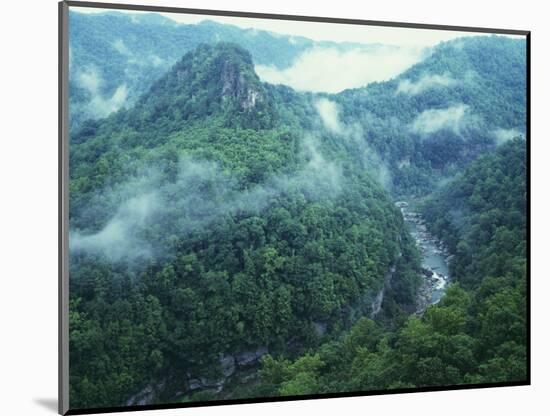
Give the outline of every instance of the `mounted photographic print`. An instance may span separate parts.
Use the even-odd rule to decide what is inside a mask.
[[[365,395],[529,384],[529,32],[323,18],[75,2],[60,2],[60,414],[71,414]]]

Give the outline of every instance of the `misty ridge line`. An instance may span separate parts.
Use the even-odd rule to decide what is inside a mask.
[[[289,86],[298,92],[329,93],[337,93],[350,88],[362,88],[373,82],[387,81],[403,72],[429,55],[428,49],[391,47],[363,48],[358,47],[347,51],[341,51],[337,49],[314,46],[304,51],[297,57],[292,65],[284,69],[280,69],[274,66],[257,65],[253,68],[263,82],[274,85],[281,84]],[[109,96],[101,92],[104,83],[104,74],[93,65],[78,71],[71,77],[74,83],[84,90],[90,97],[81,110],[87,118],[98,119],[104,118],[129,104],[130,88],[127,83],[121,83]],[[121,38],[113,42],[112,47],[127,59],[128,65],[137,65],[134,55]],[[155,67],[161,66],[165,61],[153,54],[150,64]],[[339,76],[345,69],[346,77]]]
[[[364,87],[373,82],[386,81],[402,73],[431,54],[432,47],[423,47],[384,45],[356,45],[348,49],[341,49],[335,45],[331,46],[317,45],[312,40],[313,44],[299,53],[288,67],[281,69],[274,65],[255,65],[255,71],[262,81],[271,84],[284,84],[297,91],[338,93],[346,89]],[[136,98],[133,93],[135,79],[128,78],[109,93],[102,93],[102,87],[105,83],[103,78],[109,75],[102,73],[101,69],[92,65],[77,72],[73,71],[73,52],[70,47],[69,54],[70,80],[84,90],[89,96],[88,102],[79,103],[80,110],[87,118],[96,119],[104,118],[133,102]],[[153,53],[143,61],[143,57],[137,60],[135,51],[128,47],[122,38],[117,38],[108,45],[126,61],[126,74],[135,73],[135,68],[156,68],[165,67],[167,71],[179,59],[173,59],[172,63]],[[346,77],[339,76],[345,70]]]
[[[325,129],[346,143],[348,148],[358,157],[362,168],[366,170],[386,191],[391,192],[393,179],[388,165],[379,154],[379,153],[368,144],[368,138],[363,128],[358,122],[351,123],[344,123],[341,119],[341,110],[337,103],[327,98],[320,98],[315,101],[314,106],[318,114]]]
[[[494,144],[498,146],[517,137],[521,138],[525,138],[525,134],[523,130],[518,128],[505,128],[499,127],[487,130],[484,119],[481,114],[474,113],[469,105],[462,103],[457,103],[444,108],[428,109],[421,112],[415,118],[407,127],[411,133],[419,135],[423,138],[430,136],[435,137],[437,133],[444,131],[449,131],[453,133],[460,139],[468,140],[470,134],[483,134],[494,140]]]
[[[165,182],[159,170],[152,167],[147,173],[140,173],[142,185],[135,185],[139,182],[135,177],[122,187],[123,200],[117,206],[103,228],[92,233],[72,228],[70,236],[70,248],[73,253],[83,252],[103,254],[114,261],[159,255],[158,249],[163,245],[163,241],[154,241],[152,234],[146,230],[147,226],[162,221],[171,224],[168,228],[183,234],[196,231],[226,215],[259,212],[269,205],[270,200],[279,196],[292,189],[302,191],[311,198],[338,194],[342,185],[342,166],[336,162],[328,161],[319,149],[319,139],[309,132],[302,139],[302,158],[307,160],[303,169],[291,175],[276,175],[248,190],[238,191],[235,182],[230,180],[216,163],[193,160],[187,157],[181,157],[177,181]],[[387,191],[392,189],[392,177],[389,166],[369,144],[367,135],[359,122],[342,123],[339,105],[327,97],[314,97],[314,106],[326,131],[348,143],[360,157],[362,165]],[[460,135],[467,128],[475,128],[479,121],[479,117],[471,114],[469,105],[458,103],[445,108],[423,110],[408,126],[409,134],[432,135],[443,130],[448,130]],[[397,85],[396,94],[415,95],[432,88],[446,88],[458,85],[459,81],[444,73],[443,75],[422,75],[417,81],[403,80]],[[98,92],[103,81],[94,71],[80,75],[80,81],[89,92]],[[515,129],[496,129],[493,133],[496,142],[508,141],[520,132]],[[325,195],[321,195],[320,189],[330,190]],[[218,189],[223,184],[224,189]]]
[[[85,105],[82,110],[89,118],[94,118],[99,119],[104,118],[122,108],[127,102],[129,89],[126,83],[120,84],[110,96],[106,96],[102,92],[102,87],[104,83],[103,77],[97,68],[92,66],[77,73],[75,78],[76,84],[86,91],[89,95],[90,99]]]
[[[72,254],[85,253],[103,256],[113,262],[130,261],[140,258],[163,257],[169,254],[163,232],[158,233],[148,232],[147,228],[160,224],[165,224],[162,229],[180,235],[196,232],[225,216],[248,215],[259,213],[266,208],[278,197],[288,192],[296,191],[304,194],[310,200],[335,197],[341,192],[344,182],[342,165],[338,162],[327,160],[321,151],[319,139],[313,133],[307,133],[302,137],[300,156],[306,163],[293,174],[275,175],[249,189],[239,190],[235,179],[225,173],[217,162],[204,160],[196,160],[188,156],[179,157],[177,178],[171,181],[155,166],[143,169],[133,177],[113,189],[103,190],[91,205],[101,204],[105,200],[119,200],[115,205],[114,213],[98,231],[94,232],[72,228],[70,232],[70,250]],[[364,166],[384,187],[389,188],[391,183],[391,175],[379,156],[368,145],[363,136],[363,131],[359,123],[348,126],[341,122],[337,104],[327,99],[320,99],[314,104],[326,128],[354,147]]]
[[[302,138],[301,155],[305,164],[293,174],[275,175],[249,189],[239,190],[235,179],[223,171],[219,164],[213,161],[197,160],[187,156],[180,157],[177,176],[172,182],[155,167],[151,167],[106,193],[100,192],[91,205],[95,205],[100,200],[121,200],[115,208],[115,212],[98,231],[92,232],[71,228],[69,235],[69,247],[71,254],[84,253],[103,256],[112,262],[131,261],[140,258],[165,257],[171,254],[167,234],[181,236],[199,232],[209,225],[228,216],[252,215],[261,213],[280,197],[288,193],[300,192],[310,201],[335,198],[340,194],[344,182],[342,166],[335,162],[327,160],[319,149],[318,138],[307,134]]]
[[[417,81],[412,81],[409,79],[404,79],[400,80],[395,94],[400,94],[400,93],[412,96],[415,96],[428,90],[440,87],[452,87],[458,85],[459,81],[455,79],[447,72],[441,75],[424,73]]]
[[[459,79],[453,78],[448,71],[441,74],[422,73],[416,81],[408,78],[399,79],[398,75],[404,75],[406,70],[432,54],[437,45],[431,48],[414,52],[418,55],[416,61],[406,65],[394,74],[390,71],[385,80],[394,79],[399,81],[395,90],[396,97],[400,95],[412,97],[433,89],[458,87],[465,83],[474,82],[477,76],[474,71],[469,70]],[[445,110],[437,108],[424,110],[408,127],[411,132],[425,136],[443,130],[450,130],[459,136],[466,127],[472,127],[480,121],[469,110],[469,106],[462,103],[456,103]],[[126,84],[120,85],[110,97],[104,97],[101,93],[101,86],[104,82],[98,70],[92,66],[76,74],[76,82],[92,96],[91,100],[81,111],[87,112],[90,117],[105,117],[123,107],[127,104],[129,91]],[[321,62],[336,62],[340,66],[342,56],[352,56],[355,50],[345,51],[315,47],[306,50],[298,57],[292,67],[276,71],[285,71],[303,61],[302,56],[314,52],[315,56],[324,56],[325,52],[331,56],[335,54],[336,59],[320,59],[314,66],[319,67],[326,67]],[[359,54],[384,55],[388,53],[397,53],[398,48],[362,48]],[[121,39],[117,39],[112,46],[126,56],[133,56]],[[323,121],[327,128],[334,133],[343,133],[337,131],[340,127],[338,123],[329,121],[327,115]],[[497,144],[507,140],[502,132],[503,128],[499,128],[492,134]],[[255,70],[262,80],[269,84],[276,83],[277,79],[265,79],[262,75],[262,65],[256,65]],[[332,73],[330,79],[340,80],[350,78],[338,76]],[[452,47],[459,48],[460,38],[451,43]],[[325,113],[334,112],[331,108],[322,109],[316,109]],[[297,72],[302,75],[312,73],[311,71],[301,70]],[[319,94],[321,90],[317,88],[310,88],[315,94]],[[367,87],[374,79],[357,87]],[[322,98],[317,101],[318,105],[325,105]],[[285,84],[295,87],[292,83],[283,80]],[[326,84],[325,79],[321,84]],[[373,61],[369,60],[371,66]]]
[[[356,47],[349,50],[344,50],[315,46],[306,50],[299,55],[290,66],[280,69],[272,65],[256,65],[255,70],[261,80],[270,84],[284,84],[299,92],[330,93],[338,93],[348,89],[365,87],[374,82],[383,82],[392,79],[423,60],[431,54],[432,48],[428,47],[399,47],[387,45],[380,45],[375,47]],[[346,76],[342,77],[343,72]]]
[[[514,128],[509,129],[499,128],[484,132],[484,121],[481,115],[473,113],[470,106],[463,103],[456,103],[444,108],[429,108],[421,112],[408,124],[402,124],[403,132],[413,138],[418,137],[422,140],[428,137],[437,138],[437,134],[444,131],[449,131],[455,134],[458,140],[468,140],[469,134],[481,132],[494,140],[498,146],[517,137],[524,138],[525,134],[520,129]],[[344,140],[356,155],[360,156],[360,163],[369,173],[386,191],[391,192],[393,187],[393,177],[390,166],[378,152],[369,145],[368,135],[359,122],[343,123],[341,116],[341,109],[337,103],[326,97],[316,98],[313,105],[325,130],[334,136]],[[447,73],[441,76],[424,74],[415,82],[405,79],[400,81],[395,94],[417,95],[429,89],[454,87],[466,82],[471,82],[477,76],[470,71],[464,75],[463,80],[453,79]]]

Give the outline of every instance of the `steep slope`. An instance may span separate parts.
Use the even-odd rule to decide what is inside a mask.
[[[179,150],[191,147],[195,152],[201,144],[193,141],[193,137],[211,134],[208,145],[217,148],[224,153],[230,153],[222,148],[223,140],[218,143],[213,139],[221,134],[234,134],[236,139],[253,148],[252,142],[256,140],[266,146],[271,142],[271,149],[280,160],[283,149],[285,154],[297,151],[296,136],[293,131],[312,117],[313,107],[304,104],[304,99],[285,87],[274,87],[261,83],[254,72],[250,54],[233,44],[219,43],[214,46],[203,45],[185,55],[169,72],[154,84],[147,93],[142,96],[132,109],[119,111],[103,120],[86,122],[81,130],[72,136],[71,173],[74,178],[94,178],[93,188],[115,184],[127,175],[144,168],[142,155],[147,151],[153,162],[169,156],[177,159]],[[282,164],[273,162],[268,166],[246,166],[259,178],[264,178],[267,172],[273,173],[276,166],[282,168]],[[293,101],[305,121],[300,122],[292,111]],[[279,147],[279,140],[294,143],[294,148]],[[76,179],[72,184],[77,194],[83,189]],[[235,154],[231,156],[232,163],[238,163],[243,154]],[[295,163],[295,155],[288,154],[285,163]],[[80,204],[75,199],[72,212],[78,212]],[[97,171],[103,165],[109,165],[108,169]],[[113,176],[114,171],[123,171],[118,174]],[[261,151],[255,156],[262,157]],[[244,137],[249,137],[248,144]],[[244,153],[251,150],[244,148]]]
[[[302,127],[319,129],[322,125],[315,114],[315,102],[320,97],[325,97],[336,103],[341,122],[356,140],[360,137],[374,157],[377,165],[386,172],[384,182],[397,195],[421,195],[432,190],[436,184],[434,178],[449,177],[457,173],[481,153],[494,150],[496,144],[524,134],[525,118],[525,40],[499,36],[481,36],[461,38],[435,46],[428,56],[395,79],[332,95],[322,94],[298,94],[282,86],[264,86],[268,93],[279,97],[274,101],[280,103],[277,117],[271,117],[271,107],[256,120],[262,125],[276,121],[291,128]],[[254,63],[281,69],[289,68],[304,52],[320,48],[328,48],[343,52],[377,46],[340,43],[316,42],[304,38],[284,36],[207,21],[197,24],[178,24],[167,18],[152,14],[127,14],[108,12],[96,15],[71,13],[71,67],[70,74],[71,126],[74,134],[85,120],[103,118],[120,108],[130,106],[176,63],[182,53],[193,49],[202,43],[215,43],[221,40],[236,43],[249,51]],[[84,128],[93,130],[94,123],[90,122]],[[204,102],[199,105],[214,105]]]
[[[136,107],[138,111],[152,108],[149,119],[143,121],[143,126],[157,126],[159,118],[177,121],[186,121],[222,114],[224,126],[239,126],[247,128],[268,128],[272,126],[271,119],[274,115],[264,87],[253,70],[252,58],[249,53],[235,45],[219,43],[215,46],[201,45],[196,50],[185,55],[172,69],[169,74],[153,85],[147,95],[139,101]]]
[[[183,53],[195,49],[200,43],[215,42],[222,40],[236,42],[244,45],[254,54],[256,61],[278,66],[290,62],[299,51],[310,46],[309,42],[299,39],[290,43],[288,39],[275,37],[266,32],[253,33],[232,26],[206,22],[199,24],[178,24],[173,20],[154,14],[125,14],[117,12],[107,12],[99,14],[86,14],[70,12],[70,29],[71,56],[70,79],[71,125],[72,131],[85,120],[102,118],[119,108],[130,106],[142,94],[181,57]]]
[[[525,133],[526,89],[526,45],[524,39],[514,39],[501,36],[483,36],[462,38],[437,45],[430,56],[391,81],[373,84],[361,89],[349,90],[330,97],[340,108],[340,115],[344,123],[358,126],[365,141],[376,150],[387,165],[393,176],[394,191],[399,194],[421,194],[431,190],[435,184],[434,178],[456,173],[481,153],[493,150],[498,144]]]
[[[315,47],[331,48],[343,51],[353,48],[365,48],[365,45],[347,43],[317,42],[298,36],[285,36],[255,29],[244,29],[234,26],[206,20],[198,24],[179,24],[169,18],[154,14],[132,14],[116,12],[89,14],[70,12],[70,39],[71,47],[70,84],[71,130],[75,131],[85,120],[103,118],[120,108],[129,107],[186,52],[193,50],[199,45],[205,43],[227,42],[236,43],[250,52],[256,64],[266,65],[281,69],[290,66],[301,53]]]
[[[368,319],[361,319],[342,340],[328,343],[292,361],[267,357],[263,360],[261,373],[263,382],[257,389],[257,395],[292,395],[456,385],[473,383],[524,382],[527,378],[528,364],[527,360],[526,249],[526,141],[517,139],[505,144],[494,154],[481,156],[463,173],[425,204],[424,213],[433,232],[437,233],[451,246],[455,256],[452,265],[454,279],[459,282],[451,286],[440,303],[430,307],[422,317],[410,316],[397,331],[390,332]]]
[[[527,217],[526,194],[526,145],[524,140],[516,139],[505,144],[493,155],[488,155],[476,161],[458,178],[436,193],[425,202],[423,210],[433,232],[445,239],[451,251],[455,255],[451,263],[452,272],[466,287],[477,287],[484,276],[498,276],[515,273],[517,279],[524,277],[525,270]]]
[[[373,314],[375,298],[390,280],[415,284],[417,256],[400,214],[386,192],[328,135],[320,135],[280,120],[297,118],[280,97],[302,99],[287,89],[259,83],[249,53],[234,44],[219,43],[213,46],[201,46],[185,56],[131,108],[84,127],[71,143],[70,235],[71,351],[71,407],[118,405],[138,401],[170,401],[195,389],[222,388],[236,368],[249,368],[265,353],[289,354],[317,344],[323,337],[334,337],[362,316]]]

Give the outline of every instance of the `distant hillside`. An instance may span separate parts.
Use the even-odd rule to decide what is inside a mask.
[[[354,48],[368,48],[364,45],[347,43],[317,42],[298,36],[287,36],[254,29],[246,29],[206,20],[198,24],[179,24],[172,20],[157,14],[131,14],[116,12],[89,14],[70,12],[70,37],[71,49],[70,84],[71,128],[76,129],[84,120],[101,118],[120,108],[130,106],[143,93],[185,53],[204,43],[229,42],[236,43],[250,52],[255,64],[268,65],[277,68],[287,68],[303,52],[314,47],[330,47],[339,50]]]
[[[203,91],[199,80],[193,80],[195,93],[177,88],[173,91],[160,91],[170,85],[179,85],[189,64],[182,55],[202,42],[217,43],[219,39],[230,40],[248,50],[250,71],[245,77],[256,84],[251,94],[260,98],[255,112],[225,117],[225,126],[242,122],[247,117],[247,127],[273,126],[277,124],[286,129],[306,128],[331,137],[334,148],[362,144],[356,155],[378,175],[381,182],[396,195],[422,194],[436,186],[436,179],[452,176],[480,154],[492,150],[499,144],[524,134],[525,116],[525,41],[501,36],[485,36],[461,38],[435,46],[426,58],[390,81],[373,83],[363,88],[351,89],[338,94],[298,93],[285,86],[273,86],[260,82],[252,67],[260,63],[284,69],[306,50],[321,45],[345,49],[360,47],[353,44],[317,43],[304,38],[288,37],[211,22],[185,26],[158,15],[132,15],[117,13],[90,15],[72,13],[71,41],[71,111],[74,140],[80,140],[95,130],[97,123],[91,122],[78,135],[76,129],[87,118],[102,118],[123,107],[130,108],[134,102],[141,108],[148,105],[147,116],[139,122],[154,134],[180,129],[182,120],[193,121],[195,111],[202,117],[221,104]],[[160,83],[154,83],[177,62],[178,69]],[[169,106],[175,113],[165,113],[162,108],[177,101],[182,104]],[[332,128],[325,128],[327,116],[335,122]],[[137,100],[153,86],[153,90],[139,101]],[[223,71],[223,64],[219,64],[213,71]],[[323,100],[325,107],[321,111],[317,104]],[[128,123],[137,129],[137,119]]]
[[[403,302],[414,303],[418,254],[388,193],[330,136],[318,134],[280,120],[298,118],[300,101],[294,102],[297,113],[289,112],[283,97],[295,97],[290,90],[261,83],[255,73],[250,53],[235,44],[202,45],[185,56],[130,108],[86,125],[73,137],[70,149],[71,341],[71,405],[77,408],[132,403],[144,388],[157,391],[147,401],[178,397],[196,390],[196,384],[225,383],[228,377],[221,356],[246,370],[248,360],[253,364],[267,351],[283,354],[316,345],[324,335],[341,333],[361,316],[376,313],[375,301],[390,279],[404,291]]]
[[[495,153],[480,157],[462,174],[426,201],[423,211],[429,227],[449,244],[454,254],[452,276],[455,281],[438,304],[429,308],[422,316],[410,316],[397,330],[389,331],[369,319],[362,318],[340,339],[326,343],[294,360],[274,356],[263,358],[261,372],[262,383],[256,387],[256,393],[268,396],[277,396],[347,391],[351,392],[436,386],[454,386],[463,384],[525,381],[528,373],[527,307],[526,302],[527,283],[526,230],[526,149],[524,140],[513,140],[501,146]]]
[[[342,125],[353,126],[355,132],[377,152],[392,174],[392,181],[395,193],[422,193],[434,187],[436,179],[456,173],[479,154],[493,149],[496,145],[525,134],[526,114],[526,52],[524,40],[497,36],[481,36],[461,38],[440,44],[433,49],[431,55],[391,81],[371,84],[364,88],[349,90],[330,97],[338,107]]]
[[[393,79],[334,94],[298,92],[286,86],[261,82],[254,65],[277,55],[271,64],[285,66],[310,42],[213,24],[179,25],[155,15],[133,16],[110,13],[97,16],[77,16],[71,32],[71,86],[71,111],[75,116],[70,145],[70,391],[72,408],[195,401],[523,380],[526,376],[525,343],[525,179],[525,89],[525,42],[500,36],[463,38],[437,45],[425,59]],[[439,302],[419,316],[411,316],[422,280],[421,255],[393,198],[403,196],[423,207],[427,227],[450,248],[453,284]],[[94,29],[79,30],[79,19],[87,19]],[[106,110],[84,121],[92,107]],[[211,40],[219,35],[236,41]],[[251,51],[242,44],[251,41]]]

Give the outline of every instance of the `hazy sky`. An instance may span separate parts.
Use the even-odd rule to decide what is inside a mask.
[[[327,40],[339,42],[345,41],[363,43],[380,43],[405,46],[432,46],[442,41],[464,36],[481,35],[478,33],[435,30],[429,29],[415,29],[344,24],[263,19],[182,14],[176,13],[159,13],[177,22],[191,24],[206,20],[210,20],[233,25],[243,28],[266,30],[277,33],[288,35],[301,36],[316,40]],[[104,9],[84,8],[71,7],[71,10],[87,13],[93,13],[104,12]],[[145,12],[118,10],[123,13],[147,13]]]

